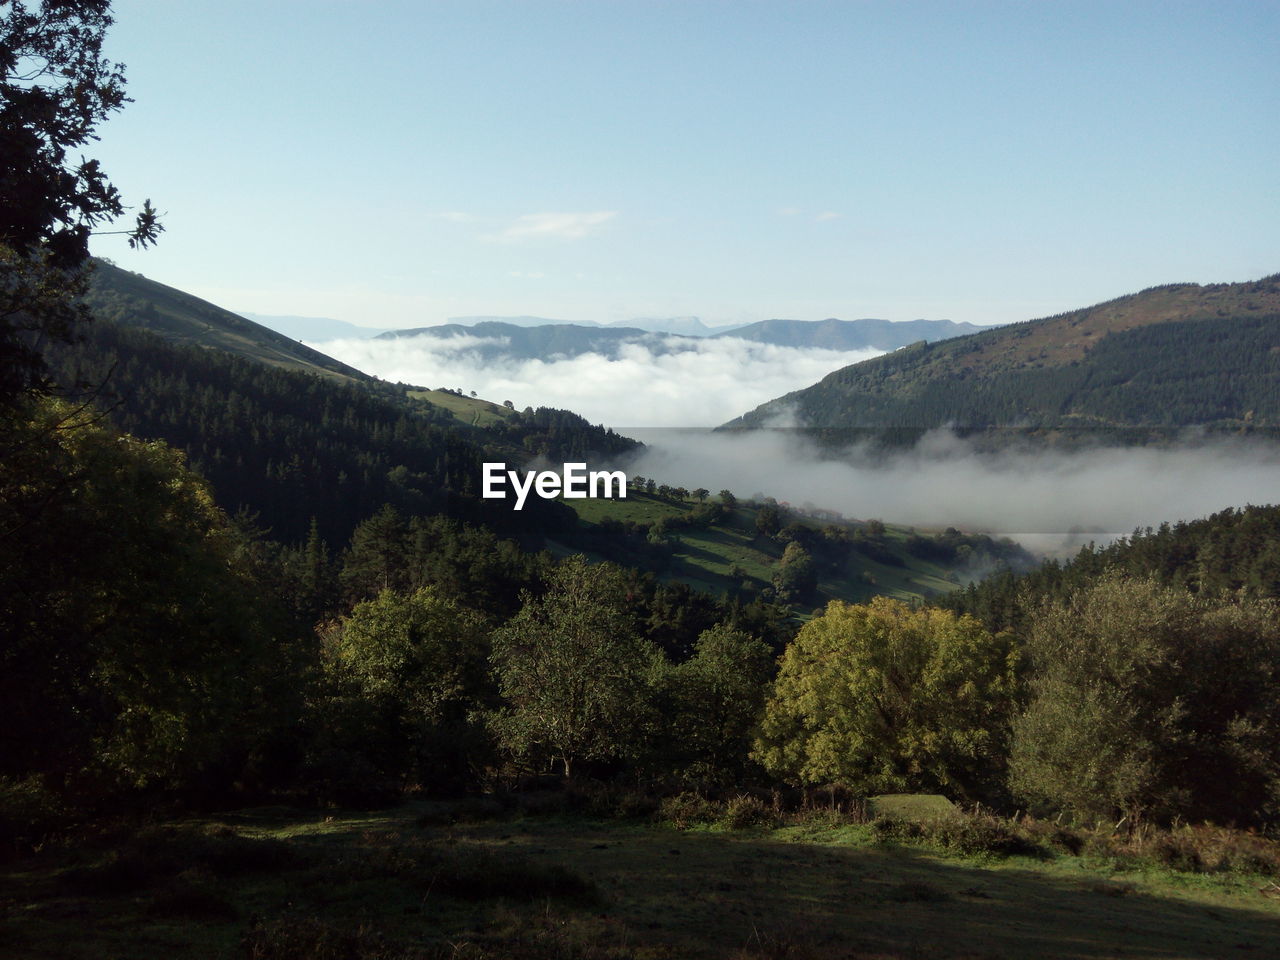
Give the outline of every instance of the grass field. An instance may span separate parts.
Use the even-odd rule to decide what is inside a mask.
[[[426,401],[449,411],[461,422],[471,426],[484,427],[511,415],[513,411],[506,407],[483,399],[463,396],[440,390],[410,390],[407,395],[412,398]]]
[[[70,851],[53,850],[0,867],[0,956],[8,958],[251,958],[255,960],[365,960],[548,958],[792,958],[1182,958],[1271,957],[1280,952],[1280,905],[1259,893],[1260,876],[1179,874],[1165,868],[1127,871],[1076,856],[967,858],[877,841],[869,826],[815,822],[737,830],[715,825],[682,830],[653,820],[599,821],[563,814],[506,813],[493,801],[465,801],[456,806],[420,802],[384,813],[339,815],[278,808],[248,811],[211,821],[154,827],[128,839],[114,838],[115,854],[85,843]]]
[[[731,575],[735,567],[745,574],[754,590],[769,584],[782,555],[783,545],[756,533],[756,509],[740,504],[730,519],[706,528],[679,529],[674,536],[674,562],[665,579],[684,581],[697,588],[714,593],[739,588],[743,578]],[[822,608],[831,598],[860,603],[880,594],[906,600],[925,599],[954,590],[960,579],[944,566],[909,555],[905,549],[906,529],[889,526],[886,530],[890,551],[902,561],[902,566],[877,562],[855,550],[841,571],[824,571],[819,581],[816,602],[805,607]],[[620,522],[653,523],[664,517],[683,518],[697,505],[629,490],[626,500],[590,499],[565,500],[586,523],[598,523],[606,517]],[[825,522],[800,520],[820,528]]]

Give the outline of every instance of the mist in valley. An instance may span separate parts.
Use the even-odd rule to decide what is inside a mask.
[[[776,397],[812,384],[835,369],[883,354],[882,350],[849,351],[778,346],[733,338],[696,339],[655,337],[620,345],[614,358],[595,353],[544,359],[495,359],[481,353],[481,348],[501,345],[502,339],[462,335],[448,338],[355,339],[308,343],[316,349],[385,380],[424,386],[458,388],[495,402],[511,401],[517,409],[544,406],[571,410],[597,424],[654,427],[713,427]]]
[[[821,452],[798,431],[777,429],[760,431],[625,430],[648,446],[630,470],[672,484],[732,490],[739,497],[765,494],[799,507],[809,506],[838,511],[847,518],[883,520],[926,528],[950,526],[1008,536],[1037,553],[1060,554],[1091,540],[1101,543],[1162,522],[1200,518],[1223,508],[1280,501],[1280,446],[1237,439],[1206,440],[1193,438],[1172,447],[1097,448],[1071,451],[1013,448],[997,453],[986,452],[944,430],[927,434],[914,448],[890,454],[863,446],[834,454]]]
[[[1228,507],[1280,502],[1280,447],[1237,439],[1206,440],[1193,434],[1175,446],[1054,450],[1014,446],[997,454],[983,451],[943,430],[928,434],[913,448],[891,454],[860,446],[837,454],[819,450],[797,430],[713,432],[712,428],[764,402],[813,383],[838,368],[880,353],[781,347],[728,338],[689,342],[670,352],[655,351],[640,343],[624,345],[614,359],[592,354],[546,360],[482,361],[475,348],[491,341],[465,336],[451,339],[347,340],[313,344],[327,353],[386,380],[463,389],[495,402],[566,408],[646,443],[645,451],[626,467],[630,472],[687,488],[730,489],[739,497],[766,495],[791,504],[836,511],[850,519],[874,519],[926,528],[956,527],[1012,537],[1035,552],[1057,556],[1090,541],[1104,542],[1162,522],[1195,519]]]

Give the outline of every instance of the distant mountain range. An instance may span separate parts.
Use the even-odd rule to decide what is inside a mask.
[[[560,324],[526,327],[500,321],[479,321],[472,325],[452,324],[387,332],[379,335],[378,340],[422,339],[457,340],[469,351],[488,361],[507,359],[534,359],[549,360],[556,357],[572,357],[588,353],[594,353],[613,358],[624,344],[643,343],[654,352],[666,353],[674,350],[694,348],[700,339],[653,333],[635,328],[610,328]]]
[[[637,341],[652,333],[688,338],[731,337],[783,346],[824,348],[836,350],[894,349],[921,340],[933,341],[968,334],[984,328],[971,324],[940,320],[889,321],[880,319],[802,321],[787,319],[772,319],[746,325],[709,326],[696,316],[644,318],[606,323],[570,322],[535,316],[467,316],[450,318],[446,323],[405,329],[373,328],[324,317],[279,316],[244,313],[245,317],[296,340],[317,343],[341,339],[381,337],[385,339],[424,335],[442,338],[460,336],[511,337],[517,345],[508,353],[491,346],[480,351],[488,357],[549,358],[553,353],[568,356],[597,351],[613,356],[621,343]],[[691,347],[677,343],[663,345],[650,341],[646,344],[656,352],[669,352]],[[513,330],[541,330],[554,327],[554,332],[523,335]],[[600,332],[577,334],[573,330]]]
[[[605,324],[589,321],[568,321],[532,316],[466,316],[449,318],[445,325],[473,326],[482,323],[503,323],[521,327],[559,326],[567,325],[597,328],[624,328],[697,337],[706,336],[731,328],[733,324],[714,327],[706,325],[697,316],[687,316],[660,318],[635,318],[630,320],[614,321]]]
[[[1240,431],[1280,427],[1280,273],[1254,282],[1209,285],[1175,284],[1153,288],[1081,310],[931,343],[920,343],[835,371],[814,385],[769,402],[725,425],[729,428],[754,428],[786,423],[810,429],[831,442],[900,430],[906,435],[947,425],[968,432],[1010,428],[1047,435],[1096,437],[1126,430],[1131,441],[1192,426]]]
[[[625,344],[639,343],[657,355],[696,349],[708,338],[647,330],[636,327],[607,327],[572,324],[521,325],[504,321],[477,319],[469,325],[458,323],[391,331],[380,334],[378,340],[427,337],[439,339],[482,338],[490,342],[469,344],[468,348],[488,360],[507,359],[547,359],[593,353],[613,358]],[[872,349],[891,350],[926,338],[932,340],[959,336],[982,328],[948,321],[928,321],[892,322],[872,319],[849,321],[831,319],[822,321],[771,320],[715,333],[713,338],[737,338],[760,343],[799,348],[821,348],[847,351]]]

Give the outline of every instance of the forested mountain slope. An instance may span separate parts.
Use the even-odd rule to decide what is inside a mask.
[[[1159,287],[1082,310],[935,343],[919,344],[836,371],[814,385],[765,404],[725,426],[760,427],[784,417],[800,426],[829,432],[834,441],[841,431],[919,431],[949,425],[965,431],[1010,428],[1092,434],[1135,428],[1157,432],[1193,426],[1236,430],[1280,427],[1280,274],[1252,282],[1203,286],[1186,284]]]
[[[485,458],[480,432],[459,427],[452,414],[405,396],[403,389],[379,383],[343,382],[305,372],[280,368],[224,351],[173,343],[146,331],[99,320],[86,331],[85,341],[52,355],[63,382],[105,383],[101,400],[115,426],[146,439],[161,439],[186,452],[190,464],[209,479],[221,506],[233,514],[242,509],[254,512],[273,538],[286,543],[306,538],[312,516],[318,519],[323,537],[333,543],[345,543],[357,523],[389,502],[407,513],[446,513],[457,518],[483,522],[509,534],[535,531],[553,514],[570,515],[545,500],[530,501],[519,514],[503,502],[480,500],[481,464]]]
[[[1051,562],[1024,574],[1002,571],[951,595],[944,604],[983,619],[992,630],[1019,628],[1047,598],[1063,599],[1109,572],[1149,578],[1207,597],[1244,595],[1280,601],[1280,506],[1249,506],[1238,509],[1227,509],[1206,518],[1135,531],[1133,535],[1101,548],[1091,543],[1066,563]]]
[[[148,330],[100,320],[89,326],[81,343],[52,351],[50,358],[63,384],[92,384],[115,426],[145,439],[161,439],[186,452],[190,463],[211,481],[220,504],[231,513],[249,509],[274,538],[286,543],[304,539],[314,516],[326,541],[345,543],[357,523],[389,502],[410,514],[440,513],[484,524],[506,535],[538,535],[546,526],[574,522],[571,511],[535,497],[518,513],[505,502],[480,499],[481,462],[510,459],[514,466],[539,453],[549,458],[603,460],[624,454],[639,445],[567,411],[543,409],[515,412],[486,428],[466,426],[449,410],[414,397],[404,386],[329,377],[277,366],[232,352],[171,341]]]
[[[96,260],[87,301],[96,317],[146,329],[172,342],[216,349],[285,369],[306,371],[341,380],[372,381],[368,375],[304,345],[291,338],[192,295],[119,268],[102,260]]]

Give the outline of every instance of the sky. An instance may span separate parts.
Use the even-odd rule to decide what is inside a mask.
[[[1009,322],[1062,312],[1161,283],[1243,281],[1280,271],[1280,56],[1280,4],[1268,2],[933,3],[574,0],[429,2],[301,0],[117,0],[106,55],[126,63],[132,103],[105,124],[93,152],[128,201],[154,200],[168,229],[155,249],[135,254],[117,238],[98,238],[95,253],[235,311],[327,317],[378,327],[422,326],[462,315],[537,315],[578,322],[695,314],[713,326],[775,317]]]

